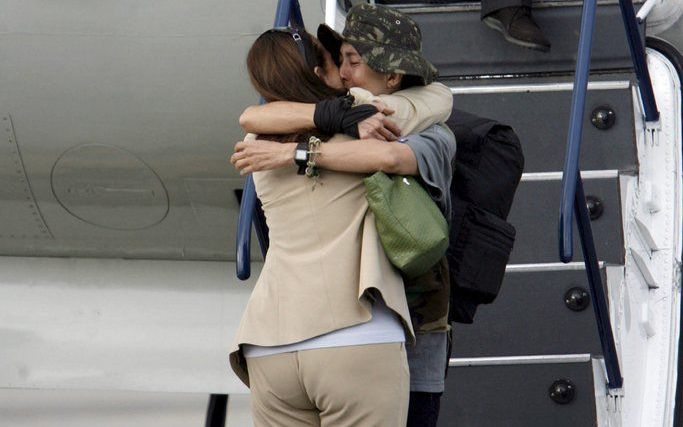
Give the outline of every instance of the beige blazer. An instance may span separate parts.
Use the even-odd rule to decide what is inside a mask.
[[[295,343],[339,329],[366,322],[371,319],[371,306],[368,290],[373,289],[380,293],[389,308],[398,314],[411,341],[414,337],[401,276],[388,260],[381,245],[372,212],[368,210],[362,174],[321,171],[319,182],[313,190],[313,180],[297,174],[294,167],[253,174],[257,194],[262,203],[269,231],[270,245],[262,271],[249,300],[238,329],[230,355],[231,366],[241,380],[249,384],[245,361],[239,346],[246,343],[263,346],[274,346]],[[391,95],[382,97],[384,102],[406,117],[395,119],[406,134],[420,131],[433,123],[445,120],[450,113],[452,102],[450,90],[441,84],[433,84],[403,96]],[[412,107],[418,102],[427,102],[434,107],[422,113]],[[340,141],[350,138],[338,134],[331,140]],[[434,118],[435,108],[441,113]],[[424,116],[431,116],[433,120],[425,120]]]

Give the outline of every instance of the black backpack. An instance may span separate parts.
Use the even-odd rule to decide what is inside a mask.
[[[453,162],[454,175],[451,186],[452,212],[449,248],[446,255],[450,271],[451,286],[449,320],[461,323],[472,323],[478,305],[492,303],[499,291],[515,238],[515,228],[506,221],[524,166],[524,159],[519,139],[511,127],[506,125],[459,110],[455,109],[447,123],[455,135],[457,144],[456,156]]]

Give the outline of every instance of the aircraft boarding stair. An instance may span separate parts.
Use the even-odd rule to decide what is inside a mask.
[[[492,304],[480,307],[473,325],[454,324],[453,352],[438,426],[478,427],[583,426],[622,425],[623,390],[607,393],[603,356],[578,235],[574,233],[574,262],[563,264],[558,261],[557,215],[560,198],[582,6],[579,2],[535,2],[533,15],[552,43],[552,50],[546,54],[513,46],[479,21],[479,4],[436,1],[425,4],[384,1],[409,13],[422,26],[425,55],[440,69],[440,80],[453,89],[454,107],[510,124],[519,135],[525,155],[525,171],[508,221],[517,228],[517,237],[500,294]],[[609,1],[598,4],[592,47],[591,72],[583,124],[583,141],[580,164],[604,289],[616,306],[609,307],[613,319],[624,315],[623,299],[609,293],[620,293],[638,257],[629,257],[633,236],[633,196],[639,172],[638,134],[643,129],[636,90],[637,84],[618,3]],[[628,369],[635,357],[623,350],[633,342],[625,338],[624,324],[615,322],[625,380],[625,392],[638,395]],[[654,418],[650,424],[643,412],[636,413],[648,425],[658,425]]]

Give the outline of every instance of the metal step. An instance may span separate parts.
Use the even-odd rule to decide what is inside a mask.
[[[593,364],[599,362],[592,360],[588,354],[570,355],[489,360],[469,366],[467,361],[453,360],[446,381],[446,389],[442,398],[438,427],[587,427],[597,426],[593,370]],[[557,381],[570,382],[574,391],[573,398],[565,403],[558,403],[549,396]]]
[[[583,263],[558,264],[509,265],[498,297],[492,304],[479,306],[474,324],[453,324],[453,357],[462,358],[513,356],[528,354],[562,354],[579,353],[602,354],[586,275]],[[581,299],[568,299],[585,304],[567,304],[567,298],[575,295],[574,288]],[[603,283],[607,283],[604,266],[602,272]]]
[[[518,79],[492,82],[466,82],[447,80],[443,82],[451,87],[454,94],[454,107],[478,115],[494,119],[513,127],[520,139],[525,157],[525,173],[561,171],[563,167],[568,129],[573,82],[567,79]],[[586,170],[613,169],[632,172],[637,170],[637,158],[634,134],[632,83],[632,73],[609,74],[590,82],[587,97],[587,106],[584,121],[582,145],[581,167]],[[597,113],[602,110],[611,112],[612,122],[600,122]],[[596,123],[614,123],[607,129],[600,129],[591,123],[595,115]]]
[[[561,194],[561,172],[549,176],[554,179],[548,180],[549,175],[526,175],[518,188],[508,221],[516,227],[517,235],[509,263],[514,264],[549,263],[558,261],[558,210]],[[619,182],[616,171],[601,171],[588,175],[593,177],[584,180],[585,194],[589,197],[594,197],[599,200],[602,207],[602,213],[600,217],[592,221],[591,225],[596,245],[597,254],[600,259],[612,264],[624,264],[624,252]],[[574,260],[579,261],[583,259],[577,233],[575,229],[574,238]],[[605,176],[596,179],[595,175]]]
[[[442,77],[486,76],[495,75],[537,73],[573,74],[577,49],[581,10],[581,2],[571,2],[559,7],[535,7],[532,15],[552,44],[551,52],[544,53],[511,45],[496,31],[489,28],[480,21],[480,9],[476,4],[451,6],[431,5],[402,8],[418,22],[422,30],[424,55],[438,68]],[[597,8],[592,50],[591,66],[593,70],[631,69],[631,59],[618,4],[602,4]]]

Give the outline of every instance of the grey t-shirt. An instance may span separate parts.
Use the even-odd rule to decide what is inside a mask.
[[[408,145],[416,156],[419,175],[424,187],[430,194],[432,198],[442,211],[445,217],[449,220],[451,216],[451,207],[450,186],[453,172],[452,164],[456,151],[456,143],[454,135],[446,125],[436,124],[420,133],[401,137],[398,141]]]
[[[399,142],[405,143],[411,148],[417,159],[419,176],[425,188],[442,211],[447,219],[451,217],[451,206],[450,187],[453,173],[452,162],[456,152],[456,142],[453,133],[444,125],[435,125],[420,133],[400,138]],[[417,334],[415,347],[408,346],[407,351],[410,374],[410,392],[418,392],[440,393],[444,391],[444,375],[447,362],[447,332],[435,332],[431,333]]]

